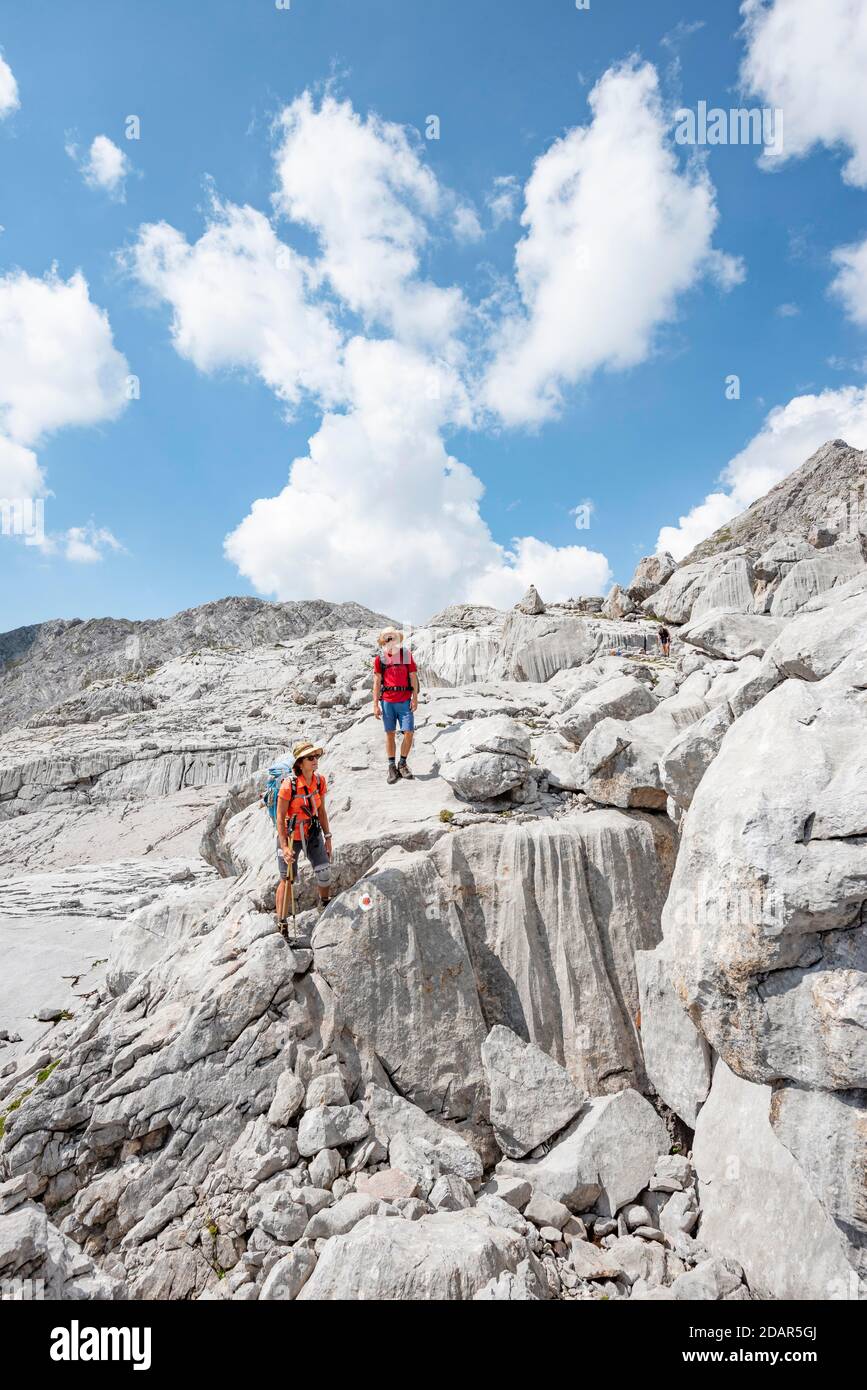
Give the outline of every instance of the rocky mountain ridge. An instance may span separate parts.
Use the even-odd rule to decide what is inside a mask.
[[[315,631],[332,631],[347,627],[370,627],[392,621],[356,603],[337,604],[315,599],[277,603],[246,596],[225,598],[162,619],[134,620],[107,618],[84,620],[53,620],[0,634],[0,731],[21,722],[34,713],[59,703],[97,680],[136,677],[186,653],[215,647],[248,650],[259,646],[291,641]]]
[[[796,535],[683,563],[647,556],[614,600],[547,606],[536,590],[510,612],[453,604],[412,636],[423,682],[411,781],[387,785],[381,726],[372,713],[370,656],[379,617],[243,648],[207,644],[171,655],[133,680],[107,674],[0,734],[0,1278],[41,1279],[56,1298],[623,1300],[863,1299],[867,1294],[865,1155],[867,932],[867,565],[860,533],[817,546]],[[267,764],[302,734],[322,743],[335,850],[333,902],[318,916],[309,867],[298,878],[298,926],[311,934],[311,949],[290,949],[274,927],[275,835],[258,798]],[[654,642],[659,617],[674,635],[669,658]]]

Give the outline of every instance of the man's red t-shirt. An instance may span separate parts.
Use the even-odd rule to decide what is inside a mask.
[[[418,669],[410,651],[405,649],[396,657],[377,655],[374,659],[374,672],[383,676],[380,699],[389,702],[404,702],[412,699],[412,692],[406,689],[411,685],[410,674]]]

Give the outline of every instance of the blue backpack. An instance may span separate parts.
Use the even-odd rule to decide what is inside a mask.
[[[294,761],[289,753],[280,759],[268,768],[266,785],[262,797],[262,802],[268,811],[276,831],[277,815],[277,803],[279,791],[283,781],[288,777],[293,777]]]

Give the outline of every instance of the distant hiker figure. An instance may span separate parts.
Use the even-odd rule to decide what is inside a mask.
[[[388,767],[387,779],[390,784],[396,783],[399,777],[410,779],[414,776],[407,765],[407,758],[412,747],[414,728],[414,715],[417,708],[419,686],[416,665],[411,653],[403,647],[404,634],[395,628],[386,628],[378,637],[379,654],[374,658],[373,712],[375,717],[383,719]],[[399,765],[395,763],[397,727],[402,733]]]
[[[665,626],[660,626],[657,635],[659,645],[664,657],[669,657],[670,649],[671,636],[669,631]]]
[[[323,748],[305,741],[292,748],[294,761],[291,775],[283,779],[277,798],[278,867],[280,876],[276,900],[277,918],[283,932],[290,908],[294,917],[294,885],[300,853],[303,848],[310,863],[318,886],[320,911],[329,902],[332,877],[331,861],[332,839],[325,803],[327,787],[326,778],[318,773],[318,764]],[[309,938],[292,937],[289,945],[310,946]]]

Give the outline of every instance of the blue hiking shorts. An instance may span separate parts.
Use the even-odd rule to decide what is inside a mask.
[[[386,733],[392,732],[398,727],[402,733],[414,731],[414,717],[411,707],[411,701],[387,701],[383,700],[381,704],[383,724]]]

